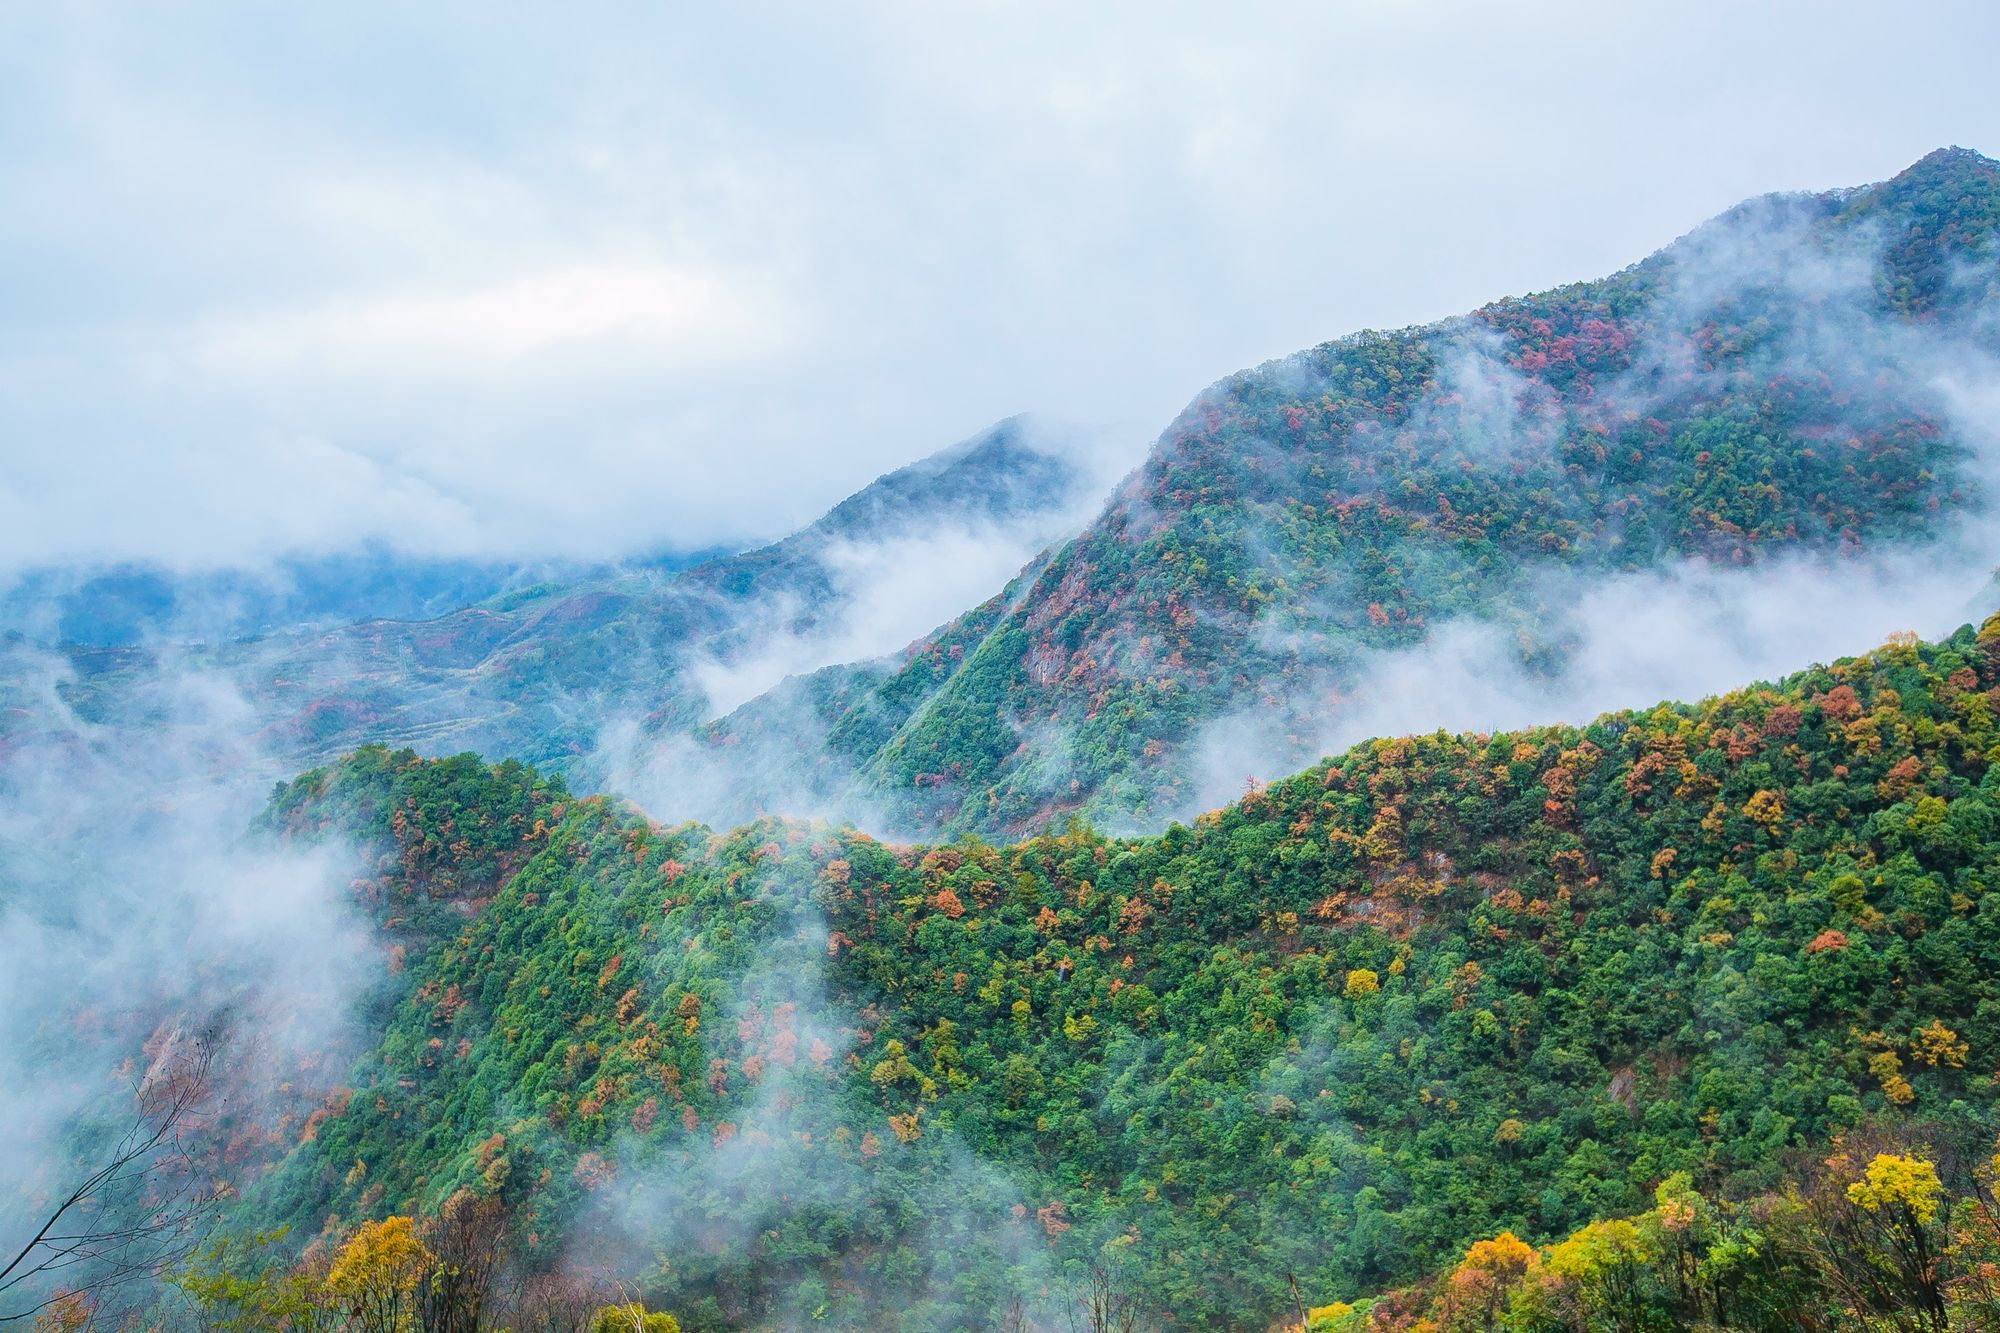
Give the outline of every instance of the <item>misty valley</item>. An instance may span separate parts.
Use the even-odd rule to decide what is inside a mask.
[[[1023,414],[887,473],[781,540],[521,562],[365,548],[242,569],[46,560],[0,598],[0,1327],[383,1333],[1248,1329],[1301,1333],[2000,1330],[2000,162],[1949,147],[1874,185],[1750,199],[1628,267],[1409,328],[1356,331],[1215,381],[1151,438]]]

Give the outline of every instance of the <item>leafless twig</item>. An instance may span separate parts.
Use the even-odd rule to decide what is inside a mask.
[[[36,1231],[15,1249],[0,1247],[0,1325],[30,1319],[68,1294],[100,1294],[190,1254],[219,1198],[196,1173],[182,1136],[208,1099],[214,1043],[205,1037],[173,1041],[136,1089],[138,1107],[131,1126],[108,1148],[100,1164],[89,1171],[47,1212]]]

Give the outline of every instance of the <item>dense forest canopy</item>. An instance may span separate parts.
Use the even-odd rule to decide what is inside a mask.
[[[1075,810],[1114,826],[1152,828],[1220,802],[1243,773],[1202,753],[1224,722],[1252,727],[1251,760],[1267,774],[1310,762],[1383,655],[1417,646],[1447,624],[1485,625],[1514,666],[1553,681],[1552,701],[1587,626],[1572,609],[1589,587],[1637,571],[1768,566],[1781,556],[1825,559],[1949,541],[1986,502],[1979,453],[1992,428],[1953,387],[1992,381],[2000,272],[2000,166],[1974,152],[1942,150],[1888,182],[1858,190],[1753,200],[1611,278],[1502,301],[1434,326],[1353,335],[1220,381],[1178,417],[1088,531],[1045,555],[1005,591],[913,647],[892,676],[838,667],[775,692],[709,729],[745,808],[781,809],[798,782],[801,713],[825,732],[813,761],[824,796],[883,827],[996,835],[1050,827]]]
[[[250,1191],[254,1216],[330,1237],[370,1217],[433,1211],[461,1192],[501,1199],[525,1262],[603,1257],[690,1328],[815,1317],[852,1327],[987,1325],[1013,1301],[1046,1302],[1075,1266],[1112,1261],[1162,1326],[1261,1328],[1287,1311],[1291,1288],[1350,1297],[1420,1280],[1502,1230],[1538,1242],[1651,1207],[1662,1181],[1731,1201],[1777,1190],[1840,1135],[1920,1132],[1966,1159],[1991,1137],[1999,968],[1999,622],[1932,645],[1911,640],[1730,696],[1511,734],[1422,736],[1368,743],[1157,838],[1109,840],[1082,826],[1012,844],[886,845],[848,828],[771,819],[730,832],[658,824],[603,797],[579,799],[521,769],[371,750],[283,787],[266,818],[271,836],[301,840],[354,828],[382,848],[363,893],[405,935],[401,989],[378,1049],[298,1125],[281,1164]]]
[[[1078,470],[1012,423],[877,483],[792,540],[676,573],[519,589],[448,617],[203,650],[205,666],[251,663],[271,691],[245,713],[274,753],[337,757],[278,785],[240,850],[340,880],[333,916],[297,916],[326,954],[362,955],[300,1001],[332,1036],[272,1067],[269,986],[221,986],[196,1042],[224,1092],[177,1125],[172,1163],[225,1225],[161,1267],[176,1320],[238,1329],[1119,1328],[1363,1329],[1992,1328],[1999,1308],[2000,615],[1879,647],[1710,697],[1630,705],[1578,724],[1419,730],[1347,744],[1363,692],[1451,632],[1476,627],[1474,668],[1567,689],[1606,647],[1602,595],[1639,600],[1622,633],[1656,635],[1643,595],[1689,573],[1748,586],[1802,570],[1834,591],[1910,551],[1978,586],[1989,566],[1991,427],[1977,407],[2000,354],[2000,164],[1945,149],[1879,186],[1746,203],[1629,270],[1420,328],[1357,334],[1228,378],[1196,399],[1081,534],[1046,547],[1008,586],[894,656],[797,674],[721,718],[701,674],[764,666],[771,633],[817,636],[850,609],[837,567],[849,540],[902,523],[1068,520]],[[70,751],[116,756],[120,726],[172,733],[149,651],[115,646],[12,684],[0,733],[0,794]],[[187,1036],[143,1007],[201,989],[149,975],[31,1029],[39,1050],[120,1042],[156,1059]],[[1282,779],[1246,782],[1215,754],[1226,731]],[[44,1322],[81,1329],[91,1304],[50,1291]],[[170,793],[137,817],[149,838],[178,816]],[[284,913],[256,879],[234,901]],[[595,789],[622,773],[646,806]],[[54,699],[82,725],[41,731]]]

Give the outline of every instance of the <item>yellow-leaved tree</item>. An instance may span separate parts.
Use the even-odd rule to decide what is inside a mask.
[[[1540,1257],[1535,1248],[1505,1230],[1492,1239],[1474,1242],[1442,1286],[1442,1327],[1451,1330],[1492,1330],[1497,1328],[1514,1289],[1540,1267]]]
[[[591,1333],[680,1333],[678,1321],[671,1315],[658,1312],[649,1312],[637,1301],[606,1306],[599,1310],[591,1325]]]
[[[406,1333],[414,1326],[418,1302],[418,1287],[426,1279],[434,1259],[417,1234],[411,1217],[397,1215],[378,1222],[364,1222],[338,1252],[326,1278],[326,1289],[353,1328],[363,1333]]]
[[[1845,1186],[1823,1192],[1813,1211],[1822,1274],[1857,1316],[1891,1319],[1895,1326],[1940,1332],[1952,1326],[1947,1311],[1945,1262],[1950,1243],[1946,1225],[1944,1187],[1932,1162],[1919,1156],[1887,1151],[1876,1153],[1857,1176],[1847,1175]],[[1839,1152],[1826,1163],[1833,1173],[1852,1173],[1853,1165],[1846,1152]],[[1835,1174],[1831,1183],[1837,1185],[1843,1174]]]

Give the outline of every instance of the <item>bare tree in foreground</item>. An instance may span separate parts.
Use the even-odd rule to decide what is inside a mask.
[[[422,1234],[433,1259],[418,1291],[418,1324],[423,1333],[478,1333],[492,1326],[486,1314],[492,1285],[506,1245],[507,1221],[505,1209],[498,1197],[479,1198],[461,1190],[445,1202],[438,1215],[423,1225]]]
[[[1072,1292],[1068,1314],[1071,1327],[1082,1333],[1137,1333],[1142,1326],[1139,1293],[1120,1268],[1100,1259],[1086,1265]]]
[[[597,1312],[614,1298],[614,1288],[602,1280],[563,1271],[527,1275],[518,1282],[511,1302],[514,1326],[528,1333],[590,1333]]]
[[[104,1292],[184,1259],[192,1250],[219,1199],[198,1174],[182,1136],[208,1099],[214,1044],[206,1038],[172,1042],[137,1088],[138,1109],[131,1125],[106,1151],[100,1162],[44,1213],[37,1229],[23,1241],[0,1243],[0,1324],[26,1320],[64,1300]]]

